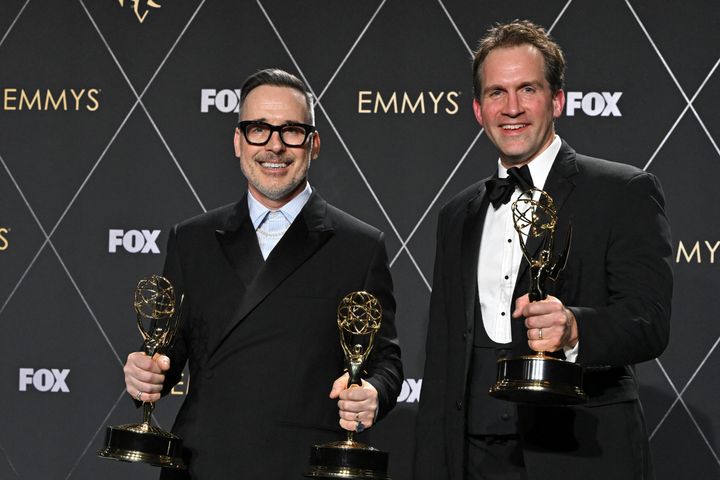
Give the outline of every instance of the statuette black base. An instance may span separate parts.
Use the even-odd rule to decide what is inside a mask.
[[[545,355],[539,354],[498,360],[497,381],[495,385],[490,388],[489,393],[493,397],[518,403],[549,405],[572,405],[581,404],[587,402],[587,396],[582,388],[583,369],[580,365]]]
[[[349,440],[329,443],[311,447],[310,462],[310,468],[304,473],[304,477],[315,478],[356,479],[367,479],[392,480],[387,474],[388,460],[387,453],[361,443]]]
[[[186,469],[185,464],[180,455],[182,450],[182,440],[178,437],[157,427],[143,423],[139,424],[131,424],[114,427],[106,427],[105,448],[98,453],[98,457],[130,462],[139,462],[161,467],[181,469]]]

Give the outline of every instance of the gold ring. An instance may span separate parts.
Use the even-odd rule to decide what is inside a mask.
[[[136,394],[135,398],[137,401],[142,401],[141,398],[143,393],[142,391],[138,391],[137,396]]]
[[[543,332],[542,328],[539,328],[538,331],[538,339],[541,340],[543,339]]]

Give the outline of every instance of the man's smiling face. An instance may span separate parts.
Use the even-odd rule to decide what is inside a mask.
[[[268,142],[261,146],[249,144],[242,133],[236,128],[234,139],[235,154],[239,158],[242,171],[248,181],[248,189],[256,199],[269,208],[280,208],[304,189],[311,161],[317,158],[320,146],[320,141],[317,131],[311,134],[303,145],[298,147],[287,147],[281,140],[279,132],[273,132]],[[265,122],[272,125],[281,125],[289,123],[309,123],[309,114],[304,93],[292,88],[269,85],[261,85],[252,90],[245,99],[242,109],[242,119]]]
[[[494,145],[499,150],[502,163],[506,166],[519,166],[529,162],[545,149],[554,139],[554,119],[559,117],[562,112],[564,104],[564,91],[558,90],[554,95],[545,77],[545,69],[543,56],[534,46],[527,44],[517,46],[492,50],[485,59],[481,67],[481,98],[473,100],[473,108],[477,119]]]

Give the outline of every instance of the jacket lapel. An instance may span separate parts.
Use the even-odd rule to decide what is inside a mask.
[[[215,353],[223,341],[238,324],[281,283],[294,272],[324,244],[334,233],[327,217],[327,203],[314,191],[307,203],[257,272],[242,298],[232,317],[219,337],[209,346],[210,358]],[[259,251],[257,240],[254,236],[249,242]]]
[[[233,212],[226,221],[222,229],[217,229],[215,233],[224,255],[236,274],[246,287],[251,284],[255,276],[264,263],[255,232],[248,212],[246,196],[241,201],[237,203]]]
[[[486,179],[480,185],[476,196],[468,202],[463,228],[461,247],[461,258],[465,321],[465,332],[474,328],[475,318],[477,280],[477,272],[480,244],[484,222],[489,203],[487,198],[485,185]],[[466,376],[473,342],[471,337],[466,341],[465,364],[465,374]]]

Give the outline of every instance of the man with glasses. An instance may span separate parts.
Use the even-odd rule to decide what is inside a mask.
[[[395,305],[382,232],[327,204],[308,182],[308,170],[320,151],[320,135],[315,127],[312,98],[304,82],[284,71],[270,68],[251,75],[241,88],[239,120],[234,136],[235,153],[248,183],[248,192],[238,203],[220,208],[176,225],[170,233],[164,274],[185,297],[181,332],[169,354],[151,359],[138,352],[130,354],[124,368],[127,392],[138,402],[155,402],[176,384],[187,361],[190,371],[190,388],[172,430],[183,439],[188,471],[163,470],[161,478],[221,479],[234,478],[281,480],[302,478],[311,445],[341,439],[341,429],[361,431],[373,425],[393,408],[402,383],[402,370],[394,320]],[[336,320],[338,303],[346,294],[364,289],[377,297],[383,309],[382,325],[367,364],[362,386],[348,389]]]
[[[541,27],[524,20],[492,27],[481,40],[473,62],[474,110],[477,121],[498,152],[496,173],[459,192],[440,212],[423,385],[417,424],[414,480],[545,479],[652,479],[649,445],[633,365],[660,356],[668,342],[672,286],[670,233],[660,184],[654,176],[635,167],[580,155],[556,134],[553,121],[563,113],[565,58],[560,48]],[[539,350],[583,366],[586,406],[519,405],[490,397],[487,390],[495,383],[498,359],[530,354]],[[566,266],[544,300],[529,302],[529,277],[514,225],[511,205],[530,184],[548,193],[557,208],[557,244],[562,244],[572,224],[572,240]]]

